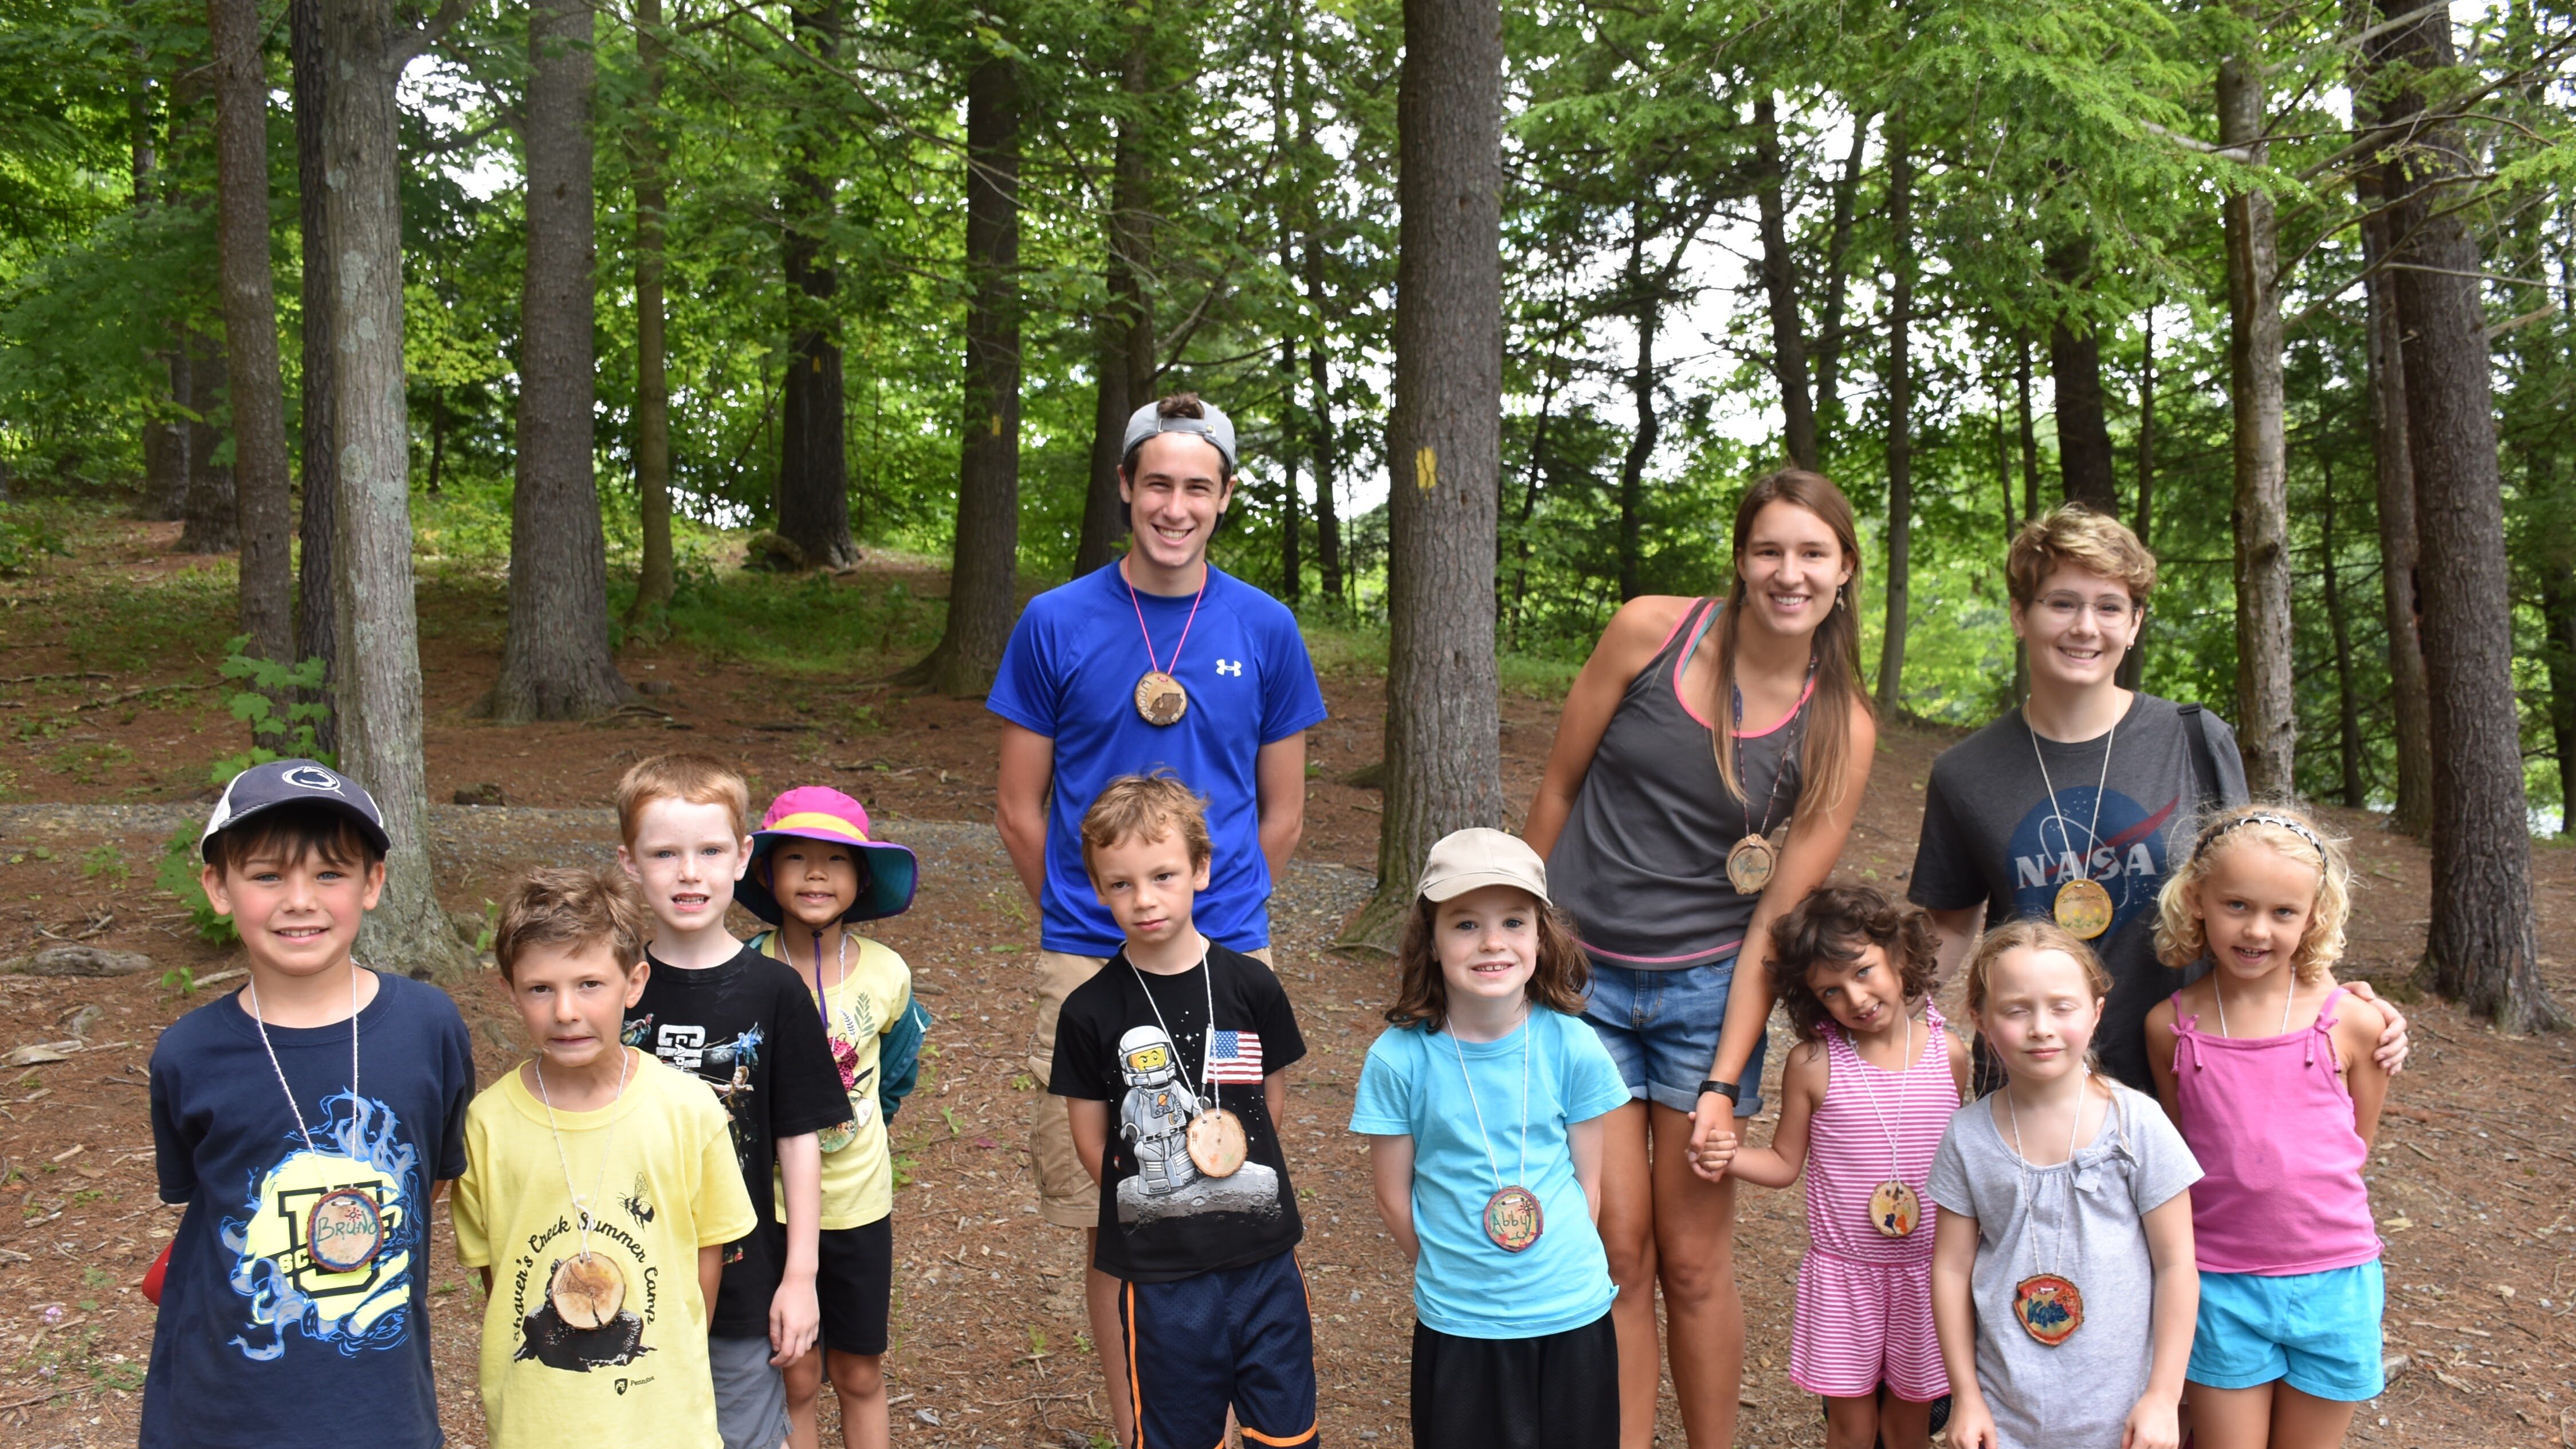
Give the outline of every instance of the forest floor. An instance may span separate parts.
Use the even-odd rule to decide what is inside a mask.
[[[502,582],[491,569],[425,571],[421,594],[433,851],[448,905],[475,914],[519,866],[611,856],[610,787],[629,761],[683,743],[741,759],[759,798],[794,783],[832,782],[867,801],[883,835],[922,851],[920,903],[877,933],[906,956],[939,1022],[924,1087],[894,1124],[901,1172],[895,1346],[888,1360],[897,1446],[1067,1446],[1104,1425],[1079,1302],[1079,1235],[1036,1227],[1023,1144],[1037,1098],[1027,1077],[1036,930],[989,823],[996,721],[979,706],[875,685],[901,653],[825,678],[766,649],[630,642],[620,660],[657,711],[598,726],[495,727],[470,714],[498,668]],[[203,818],[208,764],[248,743],[212,683],[230,621],[230,564],[168,556],[176,526],[94,521],[29,576],[0,581],[0,854],[0,959],[71,939],[145,954],[170,973],[74,980],[0,975],[0,1048],[70,1042],[65,1061],[0,1072],[0,1427],[24,1447],[131,1443],[153,1315],[134,1285],[179,1216],[154,1202],[144,1074],[154,1036],[239,964],[193,936],[177,904],[151,884],[165,841]],[[2387,1352],[2406,1365],[2356,1422],[2355,1441],[2389,1446],[2576,1445],[2576,1204],[2564,1186],[2576,1173],[2576,1041],[2509,1038],[2402,985],[2421,945],[2427,854],[2365,813],[2325,812],[2352,837],[2365,891],[2344,970],[2411,999],[2416,1045],[2372,1157],[2373,1202],[2388,1244]],[[1380,756],[1382,679],[1358,664],[1326,661],[1331,720],[1314,731],[1307,836],[1272,908],[1280,963],[1310,1043],[1285,1140],[1306,1213],[1325,1440],[1404,1445],[1410,1278],[1375,1220],[1363,1145],[1344,1131],[1352,1086],[1390,990],[1385,962],[1330,953],[1326,943],[1369,888],[1379,797],[1345,778]],[[1816,1404],[1787,1383],[1785,1358],[1793,1272],[1804,1242],[1801,1196],[1747,1188],[1738,1243],[1749,1336],[1742,1444],[1820,1443]],[[1887,729],[1844,874],[1895,884],[1911,864],[1926,770],[1955,733],[1901,725]],[[473,1375],[482,1300],[441,1226],[428,1268],[444,1419],[454,1444],[483,1442]],[[2560,999],[2576,1003],[2576,962],[2559,953],[2576,918],[2576,851],[2537,849],[2540,936]],[[1504,782],[1517,820],[1553,737],[1553,700],[1505,693]],[[521,1054],[515,1017],[488,971],[457,987],[486,1081]],[[936,596],[937,574],[892,561],[823,585],[867,618],[874,598]],[[511,803],[498,809],[445,805],[455,791],[491,784]],[[1683,1442],[1667,1394],[1660,1440]]]

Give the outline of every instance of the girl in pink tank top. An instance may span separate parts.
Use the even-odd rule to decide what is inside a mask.
[[[2191,1191],[2201,1301],[2187,1380],[2194,1428],[2201,1449],[2340,1444],[2357,1403],[2381,1392],[2381,1249],[2362,1176],[2389,1080],[2372,1056],[2383,1016],[2333,982],[2349,907],[2349,868],[2340,846],[2302,812],[2277,805],[2227,810],[2203,827],[2189,861],[2161,889],[2156,939],[2160,959],[2178,969],[2207,959],[2211,971],[2153,1010],[2147,1020],[2149,1058],[2164,1106],[2206,1173]]]
[[[1827,1399],[1827,1443],[1835,1449],[1916,1449],[1928,1443],[1931,1404],[1950,1392],[1931,1314],[1929,1276],[1934,1232],[1922,1196],[1931,1164],[1967,1083],[1969,1055],[1930,1002],[1938,945],[1923,911],[1866,887],[1836,886],[1817,891],[1772,927],[1770,970],[1799,1042],[1784,1069],[1781,1114],[1769,1148],[1739,1148],[1731,1136],[1713,1136],[1701,1162],[1758,1185],[1781,1189],[1806,1176],[1810,1248],[1800,1265],[1789,1369],[1794,1384]]]

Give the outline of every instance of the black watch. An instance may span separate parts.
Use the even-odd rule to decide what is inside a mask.
[[[1696,1095],[1703,1095],[1714,1093],[1722,1095],[1732,1102],[1740,1102],[1740,1088],[1735,1084],[1712,1079],[1701,1082]]]

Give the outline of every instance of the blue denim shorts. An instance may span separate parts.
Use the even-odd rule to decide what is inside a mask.
[[[2315,1273],[2275,1276],[2202,1272],[2195,1337],[2186,1374],[2188,1381],[2220,1389],[2244,1389],[2281,1380],[2310,1397],[2352,1403],[2377,1397],[2385,1386],[2382,1359],[2383,1266],[2375,1261]]]
[[[1703,965],[1653,971],[1606,963],[1595,955],[1584,1015],[1620,1070],[1633,1099],[1646,1099],[1686,1114],[1696,1109],[1699,1083],[1707,1079],[1723,1026],[1737,957],[1731,955]],[[1735,1115],[1750,1118],[1762,1110],[1761,1086],[1768,1031],[1757,1042],[1742,1074]]]

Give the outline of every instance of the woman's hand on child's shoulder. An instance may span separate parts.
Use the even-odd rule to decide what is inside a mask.
[[[2372,1054],[2382,1070],[2392,1077],[2402,1072],[2411,1048],[2407,1021],[2394,1004],[2379,997],[2368,980],[2338,982],[2349,995],[2371,1004],[2385,1019]]]

